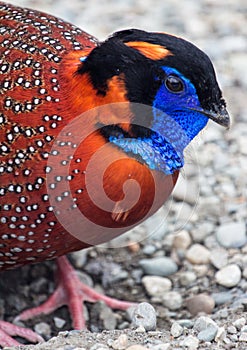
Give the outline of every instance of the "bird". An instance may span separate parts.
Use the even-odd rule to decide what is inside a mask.
[[[113,34],[102,42],[75,26],[49,14],[0,2],[0,223],[0,272],[28,264],[57,259],[59,281],[53,295],[41,306],[22,312],[16,319],[24,320],[42,313],[47,314],[64,304],[68,305],[75,329],[85,328],[85,322],[81,310],[81,302],[102,300],[112,308],[127,309],[133,302],[121,301],[100,294],[80,282],[65,254],[106,242],[130,229],[156,212],[168,198],[176,184],[180,172],[184,165],[184,151],[205,127],[209,119],[227,128],[231,121],[210,58],[192,43],[180,37],[162,32],[148,32],[138,29],[124,29]],[[0,346],[18,345],[13,335],[21,336],[32,342],[42,339],[31,330],[0,320]]]

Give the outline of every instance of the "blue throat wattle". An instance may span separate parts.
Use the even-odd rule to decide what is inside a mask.
[[[151,170],[158,170],[163,172],[166,174],[172,174],[175,170],[180,168],[184,166],[184,161],[183,154],[177,150],[175,150],[172,144],[161,138],[161,136],[156,133],[152,133],[149,138],[126,138],[123,134],[118,136],[111,136],[108,140],[122,149],[127,153],[131,153],[141,158],[143,162],[145,162]]]
[[[207,124],[208,118],[200,112],[202,109],[195,88],[192,83],[175,69],[168,67],[162,67],[167,75],[174,74],[180,78],[184,84],[184,91],[181,93],[171,93],[163,83],[160,87],[153,102],[153,119],[151,127],[146,126],[150,131],[148,137],[126,138],[122,133],[110,137],[109,141],[122,149],[127,153],[131,153],[139,157],[147,164],[150,169],[162,171],[166,174],[172,174],[176,170],[180,169],[184,164],[184,159],[183,152],[186,147],[191,141]]]

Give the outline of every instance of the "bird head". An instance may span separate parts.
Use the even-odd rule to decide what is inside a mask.
[[[113,120],[109,116],[109,120],[103,118],[98,120],[101,125],[101,133],[105,139],[142,163],[146,164],[150,169],[162,171],[166,174],[172,174],[184,165],[183,151],[191,141],[206,125],[209,119],[225,127],[229,126],[229,116],[226,109],[226,105],[216,79],[214,68],[209,58],[206,54],[191,43],[178,37],[163,33],[150,33],[133,29],[118,32],[92,50],[88,56],[81,59],[82,62],[77,71],[77,76],[84,76],[91,87],[90,94],[93,98],[91,107],[108,103],[125,102],[132,102],[132,112],[128,123],[123,123],[120,115]],[[144,111],[137,106],[148,106]]]

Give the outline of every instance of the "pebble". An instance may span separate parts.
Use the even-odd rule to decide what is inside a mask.
[[[221,342],[225,341],[226,337],[226,332],[225,327],[218,327],[218,330],[214,338],[215,341],[217,342]]]
[[[193,316],[197,315],[198,313],[203,312],[207,314],[211,314],[215,306],[215,302],[214,299],[210,296],[205,294],[199,294],[187,299],[186,304],[188,310],[191,314]]]
[[[245,332],[241,332],[239,337],[239,341],[242,342],[247,342],[247,333]]]
[[[129,241],[127,246],[130,252],[132,253],[136,253],[140,251],[140,244],[137,242],[135,242]]]
[[[156,276],[144,276],[142,279],[142,284],[144,285],[145,289],[150,296],[153,297],[162,297],[165,293],[171,289],[172,285],[172,283],[168,278]]]
[[[206,316],[201,316],[196,319],[193,329],[197,332],[200,332],[204,330],[210,326],[212,325],[216,327],[217,327],[217,325],[210,317]]]
[[[232,294],[227,291],[228,292],[224,292],[212,293],[212,295],[211,295],[214,300],[216,305],[220,305],[225,304],[231,301],[233,297]]]
[[[86,249],[85,249],[75,252],[72,253],[73,260],[76,267],[76,268],[80,269],[81,268],[85,265],[87,260],[88,252]]]
[[[185,250],[191,245],[192,241],[192,240],[189,233],[185,230],[183,230],[181,231],[175,235],[173,242],[173,244],[174,248],[179,249]]]
[[[212,265],[218,269],[219,269],[227,265],[228,261],[228,253],[226,249],[220,248],[216,248],[211,251],[210,256],[209,258]]]
[[[183,333],[183,327],[177,322],[173,322],[172,326],[171,327],[171,331],[170,329],[171,335],[175,338],[176,338],[180,337]]]
[[[179,292],[173,291],[169,291],[163,296],[162,301],[163,305],[169,309],[172,310],[177,310],[181,308],[183,301],[182,297]]]
[[[177,323],[178,323],[184,328],[186,328],[191,329],[194,325],[194,321],[189,319],[180,319],[182,320],[178,320]]]
[[[144,274],[151,275],[166,277],[177,272],[178,268],[177,264],[170,258],[166,257],[154,257],[156,258],[148,259],[141,259],[139,263],[144,272]]]
[[[195,273],[196,272],[190,271],[185,271],[184,273],[183,271],[179,277],[179,282],[181,286],[189,286],[194,282],[196,281],[197,277]]]
[[[197,336],[197,337],[200,341],[211,342],[215,337],[217,333],[218,329],[218,327],[214,325],[209,325],[206,329],[199,332]]]
[[[144,250],[142,250],[144,254],[150,256],[154,254],[157,249],[154,245],[148,244],[142,249]]]
[[[181,343],[181,346],[186,349],[189,350],[194,350],[198,349],[199,344],[199,340],[195,337],[191,335],[187,336]]]
[[[242,317],[237,319],[233,322],[233,324],[239,331],[246,323],[246,319],[245,317]]]
[[[66,324],[66,320],[63,319],[58,317],[55,317],[53,318],[55,326],[60,329],[64,327],[63,326]]]
[[[137,345],[139,344],[135,345],[131,345],[130,347],[126,348],[126,350],[149,350],[149,349],[141,345]]]
[[[240,282],[241,278],[241,271],[238,265],[234,264],[229,264],[218,271],[215,276],[216,280],[217,283],[225,287],[230,288],[236,286]]]
[[[208,222],[203,222],[199,227],[195,227],[197,228],[191,230],[191,236],[193,240],[193,242],[195,242],[199,243],[204,241],[206,237],[212,233],[214,229],[214,225],[212,223]]]
[[[206,264],[209,262],[210,252],[209,250],[202,245],[200,244],[193,244],[189,249],[187,252],[186,257],[192,264]]]
[[[231,325],[228,327],[227,328],[227,332],[231,334],[236,334],[237,332],[237,330],[235,326]]]
[[[116,315],[112,310],[110,307],[109,307],[104,303],[100,303],[100,310],[99,317],[103,322],[104,329],[108,330],[112,330],[116,329],[117,324],[117,320]]]
[[[246,325],[241,328],[241,332],[247,332],[247,325]]]
[[[145,302],[138,304],[134,310],[133,309],[132,324],[135,327],[143,326],[146,331],[152,331],[156,329],[156,321],[157,323],[156,316],[156,312],[152,305],[148,303]]]
[[[116,340],[112,342],[111,347],[115,350],[123,350],[127,348],[128,344],[128,338],[126,334],[121,334]]]
[[[135,330],[136,333],[146,333],[146,330],[145,329],[142,325],[137,328]]]
[[[216,237],[220,245],[226,248],[239,248],[243,247],[246,243],[247,242],[246,225],[244,221],[238,221],[240,222],[235,222],[223,224],[219,227],[216,233]]]
[[[41,323],[37,323],[34,327],[34,331],[46,338],[49,338],[51,335],[51,329],[50,325],[44,322],[39,322]]]
[[[108,261],[104,259],[106,258],[97,258],[93,260],[91,260],[85,267],[85,269],[89,274],[94,275],[98,275],[96,276],[102,275],[102,279],[101,277],[103,287],[106,287],[127,278],[129,276],[128,275],[127,271],[123,270],[122,266],[121,265],[114,262]]]

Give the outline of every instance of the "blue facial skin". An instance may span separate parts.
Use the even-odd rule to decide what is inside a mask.
[[[184,166],[184,162],[183,151],[190,142],[207,124],[208,118],[199,111],[204,109],[201,108],[195,88],[192,83],[175,69],[168,67],[162,67],[167,76],[171,75],[179,77],[182,81],[184,85],[183,91],[179,92],[171,92],[164,82],[159,89],[153,102],[153,122],[151,128],[149,127],[152,131],[150,137],[142,138],[126,138],[122,135],[110,137],[109,141],[113,143],[122,149],[127,153],[131,153],[140,156],[150,169],[162,171],[166,174],[172,174],[176,170]]]

